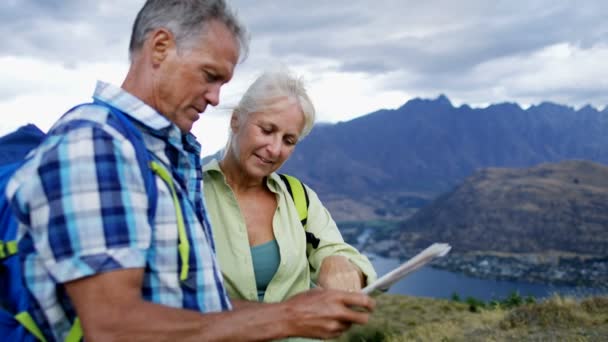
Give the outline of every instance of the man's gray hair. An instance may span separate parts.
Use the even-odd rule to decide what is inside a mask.
[[[190,39],[198,37],[204,30],[207,23],[213,20],[223,23],[232,33],[240,48],[239,54],[243,60],[248,53],[248,38],[246,30],[239,21],[236,15],[229,7],[224,0],[147,0],[135,19],[133,26],[129,49],[129,56],[132,62],[134,56],[143,46],[148,34],[157,28],[167,28],[174,36],[178,49],[187,47]]]

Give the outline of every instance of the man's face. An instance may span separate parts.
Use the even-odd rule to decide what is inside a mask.
[[[166,58],[159,64],[153,87],[154,102],[156,109],[179,127],[182,132],[187,133],[192,129],[193,124],[210,103],[214,107],[219,103],[220,87],[231,79],[238,59],[239,50],[237,42],[231,32],[221,23],[217,21],[207,23],[205,32],[198,37],[185,44],[189,45],[178,52],[175,46],[168,50]]]

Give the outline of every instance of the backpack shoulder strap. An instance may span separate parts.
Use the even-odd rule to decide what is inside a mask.
[[[158,175],[167,185],[171,191],[177,222],[179,244],[178,249],[181,262],[180,277],[182,281],[187,279],[189,272],[189,266],[190,244],[187,237],[186,227],[183,213],[176,190],[171,173],[160,163],[155,161],[145,145],[143,138],[140,132],[126,116],[122,111],[104,102],[95,99],[94,104],[107,107],[115,118],[119,120],[124,131],[122,132],[125,136],[133,145],[142,174],[150,203],[149,204],[148,216],[150,224],[152,227],[158,200],[158,191],[154,175]]]
[[[28,153],[42,142],[46,135],[45,133],[41,131],[38,127],[32,124],[28,124],[19,128],[15,131],[0,138],[0,166],[2,166],[23,161]]]
[[[150,165],[153,161],[150,153],[145,145],[143,138],[140,132],[126,116],[123,112],[104,102],[95,99],[92,105],[96,105],[106,107],[110,112],[112,116],[118,120],[122,129],[122,134],[130,141],[133,146],[142,175],[150,203],[149,202],[148,217],[151,224],[156,211],[158,197],[158,192],[152,171],[151,173]]]
[[[311,244],[315,249],[319,246],[320,240],[315,235],[310,232],[306,231],[307,225],[309,203],[310,204],[308,193],[303,183],[295,177],[284,174],[279,174],[293,200],[299,216],[301,224],[305,231],[306,239],[307,244]]]
[[[309,201],[308,194],[305,187],[301,181],[295,177],[289,175],[283,174],[279,174],[280,178],[284,183],[295,204],[302,226],[306,229],[308,214]]]

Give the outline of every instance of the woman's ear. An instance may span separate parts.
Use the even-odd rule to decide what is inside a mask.
[[[238,131],[239,125],[239,121],[238,114],[235,112],[237,111],[233,111],[230,122],[230,126],[232,134],[234,135]]]

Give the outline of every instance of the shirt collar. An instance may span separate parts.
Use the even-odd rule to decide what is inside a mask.
[[[283,183],[279,176],[276,172],[272,172],[266,179],[266,183],[268,187],[272,192],[276,193],[280,192],[279,188],[281,188]],[[224,175],[219,165],[219,161],[215,158],[212,159],[203,166],[203,172],[208,173],[219,172],[223,177]],[[225,177],[224,180],[225,182]]]
[[[186,134],[185,139],[182,141],[182,134],[178,127],[156,110],[142,101],[142,100],[119,87],[102,81],[97,81],[96,87],[93,98],[103,101],[120,110],[135,120],[143,126],[157,133],[166,136],[173,145],[180,146],[184,142],[192,147],[194,151],[200,153],[201,148],[199,143],[194,135],[190,133]]]
[[[162,130],[167,128],[173,124],[170,121],[156,110],[145,103],[140,99],[121,88],[102,81],[98,81],[96,87],[93,97],[109,104],[122,111],[146,126],[155,130]]]
[[[215,171],[219,172],[223,174],[219,165],[219,161],[215,158],[213,158],[207,163],[203,166],[203,172],[208,172]]]

